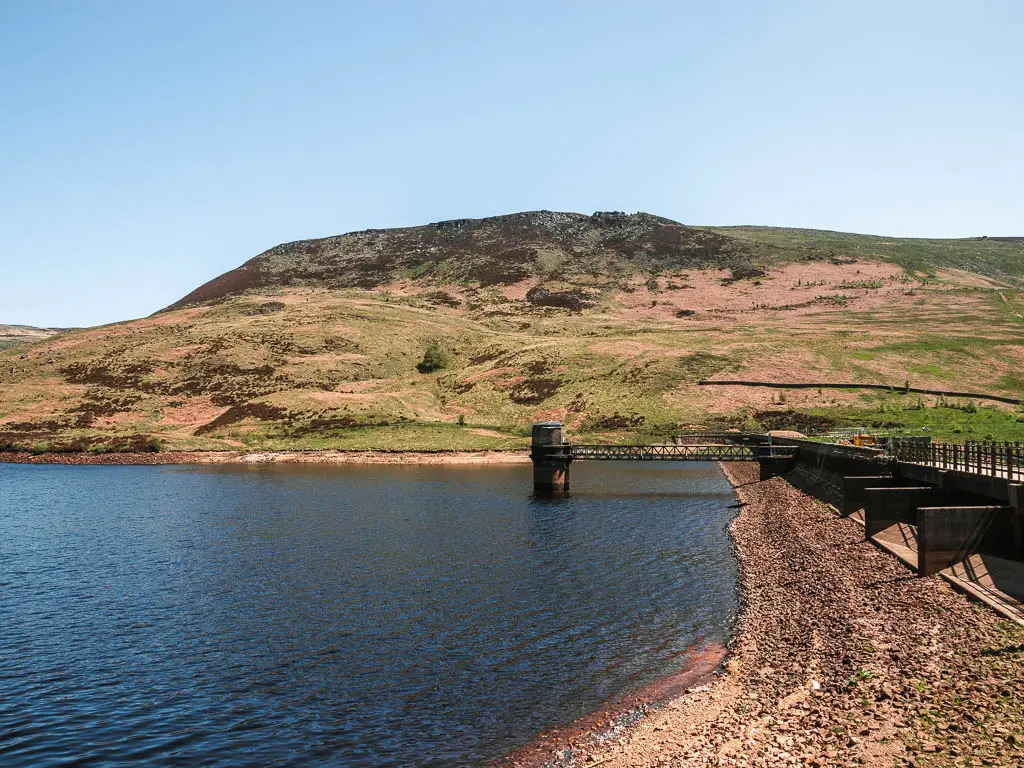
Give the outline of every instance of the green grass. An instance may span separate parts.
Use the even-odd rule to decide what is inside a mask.
[[[919,409],[915,394],[878,399],[872,407],[842,406],[811,408],[800,412],[832,420],[835,426],[860,426],[903,429],[912,434],[931,435],[934,439],[955,442],[971,440],[1024,441],[1024,413],[978,404],[975,412],[970,411],[964,400],[964,408],[927,406]]]
[[[761,247],[766,257],[777,259],[819,258],[824,255],[836,258],[854,258],[874,256],[898,265],[911,274],[932,277],[941,269],[959,269],[1018,285],[1024,285],[1024,244],[999,242],[994,240],[901,238],[807,229],[738,226],[734,227],[709,227],[714,231],[742,239]]]
[[[463,304],[480,299],[479,311],[430,306],[418,299],[360,290],[286,292],[235,297],[216,304],[108,326],[67,332],[54,342],[39,342],[24,361],[13,350],[0,355],[0,438],[28,446],[82,439],[107,446],[134,435],[156,436],[168,450],[307,449],[479,450],[523,447],[532,421],[562,418],[577,442],[651,442],[691,427],[741,427],[784,404],[752,389],[738,397],[720,388],[697,386],[701,378],[840,380],[915,386],[1009,394],[1024,391],[1024,376],[1015,368],[1022,329],[993,291],[968,290],[951,310],[945,289],[920,289],[914,303],[863,311],[835,306],[783,318],[732,311],[711,322],[625,312],[617,299],[581,314],[530,310],[492,290],[461,293]],[[864,399],[843,407],[831,404],[851,400],[849,393],[803,391],[801,397],[789,392],[788,402],[835,422],[896,424],[961,439],[1021,435],[1014,413],[912,412],[909,400]],[[452,355],[445,369],[422,374],[416,370],[430,342],[439,340]]]
[[[469,424],[464,426],[446,423],[422,423],[397,425],[356,427],[326,431],[322,433],[294,438],[285,436],[259,435],[240,438],[250,450],[331,450],[443,451],[466,450],[470,451],[524,449],[529,447],[529,438],[521,434],[505,433],[499,436],[483,435],[472,430],[482,428]],[[491,430],[495,427],[482,427]]]

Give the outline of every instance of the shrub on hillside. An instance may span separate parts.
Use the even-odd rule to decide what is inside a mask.
[[[448,353],[439,342],[434,341],[429,344],[426,349],[422,360],[417,366],[417,370],[421,373],[428,373],[447,368],[450,363],[450,357]]]

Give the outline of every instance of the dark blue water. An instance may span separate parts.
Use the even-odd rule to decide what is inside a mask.
[[[725,641],[735,610],[736,567],[726,533],[732,490],[714,465],[582,464],[573,467],[574,496],[561,502],[531,500],[529,467],[51,467],[0,465],[0,766],[94,765],[99,766],[479,766],[526,742],[540,731],[570,720],[679,666],[679,654],[697,639]]]

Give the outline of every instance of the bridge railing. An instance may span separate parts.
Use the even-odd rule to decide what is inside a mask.
[[[897,460],[909,463],[923,464],[944,469],[1004,477],[1012,481],[1024,480],[1024,444],[1019,443],[983,441],[985,442],[945,443],[895,442],[892,447],[892,454]]]
[[[680,445],[693,444],[707,444],[711,443],[720,444],[729,444],[744,441],[747,437],[746,433],[738,432],[683,432],[673,435],[670,439],[671,443]]]
[[[793,456],[797,449],[793,447],[783,446],[756,446],[729,444],[715,445],[656,444],[652,445],[614,445],[592,444],[573,444],[567,447],[572,460],[667,460],[708,461],[755,461],[765,458],[788,458]]]

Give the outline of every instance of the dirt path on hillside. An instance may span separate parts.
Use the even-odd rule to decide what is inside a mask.
[[[569,748],[550,755],[548,765],[635,768],[662,766],[891,766],[1019,765],[1024,758],[1024,630],[967,601],[938,579],[918,579],[895,560],[862,540],[863,533],[853,522],[838,519],[828,508],[779,479],[757,483],[757,465],[735,464],[725,467],[744,506],[731,527],[741,565],[745,605],[724,671],[712,681],[653,711],[625,735],[610,739],[604,734],[584,734]]]

